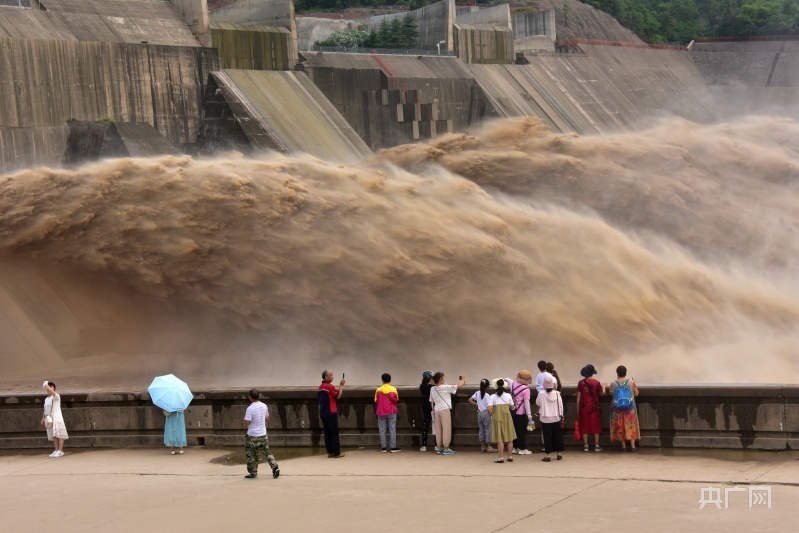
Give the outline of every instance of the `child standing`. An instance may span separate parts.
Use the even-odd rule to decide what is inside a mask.
[[[497,451],[492,447],[491,436],[491,414],[487,409],[490,396],[487,395],[487,389],[490,383],[489,380],[484,378],[480,382],[480,390],[475,392],[473,396],[468,399],[469,403],[477,406],[478,411],[477,415],[479,432],[479,439],[481,446],[481,452],[492,452]]]

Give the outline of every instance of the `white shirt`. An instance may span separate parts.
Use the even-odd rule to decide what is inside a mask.
[[[478,412],[482,412],[486,410],[490,400],[491,395],[487,394],[482,398],[479,390],[473,394],[472,398],[474,398],[477,404]]]
[[[545,371],[538,374],[536,380],[536,388],[538,392],[544,391],[545,389],[543,385],[544,380],[547,376],[551,377],[554,381],[555,389],[557,386],[557,379],[548,372]]]
[[[250,421],[247,431],[247,435],[255,437],[267,435],[265,419],[268,415],[268,407],[263,403],[259,401],[257,402],[251,402],[246,411],[244,419],[246,421]]]
[[[512,397],[507,391],[500,396],[499,397],[496,393],[490,396],[489,401],[491,406],[502,405],[506,405],[510,408],[515,404]]]
[[[433,386],[431,389],[430,396],[431,402],[434,402],[434,411],[441,411],[453,408],[452,407],[451,395],[457,393],[457,385],[443,385],[441,386]]]

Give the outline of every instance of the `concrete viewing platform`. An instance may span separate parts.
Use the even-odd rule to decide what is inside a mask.
[[[493,464],[494,455],[463,447],[452,457],[407,448],[397,454],[383,454],[376,448],[351,449],[343,459],[329,459],[308,449],[273,448],[282,473],[278,479],[272,479],[268,466],[262,463],[258,479],[246,480],[242,448],[191,447],[182,455],[171,456],[165,449],[140,448],[73,450],[67,440],[66,456],[52,460],[44,450],[0,451],[0,513],[3,531],[20,532],[55,530],[60,533],[107,531],[265,531],[296,532],[323,529],[327,531],[436,532],[609,531],[793,531],[799,497],[799,452],[643,449],[634,454],[607,448],[600,453],[567,450],[562,461],[540,462],[541,453],[516,458],[513,463]]]

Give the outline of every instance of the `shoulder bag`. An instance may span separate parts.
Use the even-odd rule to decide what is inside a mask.
[[[53,419],[52,415],[55,401],[55,396],[53,396],[51,402],[51,406],[50,413],[45,416],[45,428],[48,429],[52,429],[53,427]]]

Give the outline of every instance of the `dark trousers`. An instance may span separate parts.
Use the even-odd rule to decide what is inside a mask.
[[[330,415],[321,415],[323,426],[325,445],[328,454],[339,455],[340,453],[339,433],[338,416],[338,412]]]
[[[512,414],[513,423],[517,438],[512,442],[515,449],[525,450],[527,449],[526,440],[526,430],[528,423],[528,419],[526,414]]]
[[[545,453],[549,454],[554,451],[556,452],[560,452],[564,451],[563,431],[560,426],[560,422],[550,423],[545,423],[541,422],[545,451]]]
[[[423,407],[422,410],[422,420],[421,441],[421,445],[426,447],[428,439],[428,435],[430,431],[432,424],[432,413],[430,410]]]

